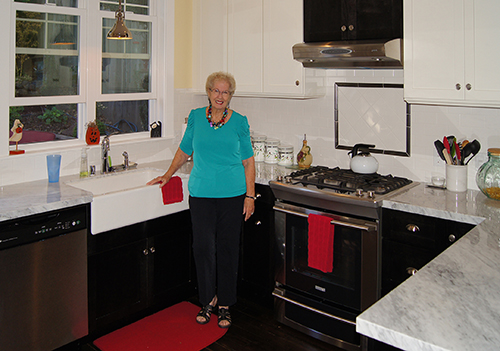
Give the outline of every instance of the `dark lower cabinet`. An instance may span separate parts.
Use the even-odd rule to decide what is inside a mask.
[[[189,210],[103,233],[89,236],[89,255],[88,259],[89,271],[89,333],[102,334],[126,324],[151,312],[183,300],[194,293],[194,270],[191,249],[191,224]]]
[[[441,253],[474,227],[474,225],[388,209],[382,209],[382,270],[381,295],[384,296]],[[373,341],[372,351],[393,351],[398,349],[380,342]]]
[[[273,193],[268,185],[256,184],[256,189],[257,199],[255,202],[255,210],[254,214],[248,221],[244,223],[241,239],[240,265],[239,272],[238,294],[246,298],[272,308],[273,304],[272,292],[274,287],[274,260],[273,256],[274,232],[274,216],[273,207],[275,199]]]
[[[392,290],[472,229],[475,225],[453,221],[388,209],[383,209],[382,214],[382,296],[386,294]]]

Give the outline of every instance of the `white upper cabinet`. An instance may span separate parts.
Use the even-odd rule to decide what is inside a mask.
[[[193,0],[193,56],[192,60],[193,64],[193,86],[196,90],[205,91],[205,87],[206,79],[211,73],[219,71],[227,71],[227,31],[227,22],[228,0]]]
[[[204,91],[204,81],[208,74],[216,70],[228,71],[235,76],[237,86],[236,96],[294,97],[300,98],[324,95],[324,86],[321,78],[312,78],[310,84],[305,84],[306,71],[301,64],[292,58],[292,45],[303,41],[303,0],[194,0],[194,38],[193,61],[194,89]]]
[[[443,104],[465,106],[479,106],[500,107],[500,70],[496,69],[500,58],[500,22],[497,17],[500,12],[500,2],[484,0],[405,0],[404,5],[404,96],[409,103]]]
[[[228,71],[232,73],[235,77],[237,85],[237,94],[251,93],[260,91],[262,87],[263,71],[262,72],[263,44],[262,30],[263,26],[263,17],[262,0],[229,0],[228,23]]]
[[[304,76],[305,71],[301,63],[293,59],[292,48],[293,45],[303,41],[303,0],[264,0],[264,72],[263,90],[268,93],[299,95],[306,95]]]

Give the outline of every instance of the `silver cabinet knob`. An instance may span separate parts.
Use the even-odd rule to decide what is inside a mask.
[[[148,249],[144,249],[143,252],[143,253],[146,257],[149,253]]]
[[[414,224],[407,224],[406,227],[407,230],[411,232],[419,232],[420,230],[418,226]]]
[[[455,235],[451,234],[450,234],[448,238],[450,240],[448,241],[453,243],[456,239]]]
[[[151,253],[155,253],[155,247],[153,246],[152,247],[151,246],[149,250]]]
[[[259,226],[263,223],[262,222],[258,220],[258,221],[255,222],[255,225]]]
[[[344,32],[347,30],[347,27],[344,25],[341,26],[341,31]]]
[[[406,270],[406,272],[410,275],[414,275],[419,271],[416,268],[412,267],[408,267]]]
[[[456,85],[456,90],[461,90],[461,86],[458,82]]]
[[[466,88],[469,92],[472,88],[472,87],[470,83],[468,83],[466,84]]]
[[[349,25],[348,29],[349,27],[349,31],[353,31],[354,30],[354,26],[353,25]]]

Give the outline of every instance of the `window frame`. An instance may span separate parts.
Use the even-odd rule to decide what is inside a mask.
[[[100,10],[100,0],[79,0],[78,8],[62,7],[44,4],[32,4],[10,1],[10,10],[0,14],[0,30],[9,34],[0,39],[0,43],[8,47],[8,65],[0,66],[0,76],[9,77],[9,83],[0,87],[0,111],[7,111],[0,115],[0,124],[9,129],[9,106],[16,106],[77,103],[78,108],[78,134],[76,139],[52,141],[29,144],[23,144],[23,149],[28,153],[58,149],[58,150],[85,146],[86,123],[95,120],[96,110],[96,103],[112,101],[149,100],[149,122],[161,121],[163,125],[163,137],[173,138],[173,58],[174,0],[150,0],[150,15],[138,15],[126,12],[125,20],[146,21],[151,23],[151,61],[150,66],[151,92],[136,93],[102,94],[101,90],[102,68],[102,26],[103,18],[114,18],[115,12]],[[15,97],[15,31],[17,10],[68,14],[80,17],[79,45],[79,94],[68,96],[26,97]],[[148,131],[129,133],[113,136],[118,142],[145,140],[150,137]],[[6,148],[0,147],[0,157],[9,155],[8,133],[0,134],[0,145],[5,140]]]

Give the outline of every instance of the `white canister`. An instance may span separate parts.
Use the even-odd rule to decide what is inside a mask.
[[[280,145],[279,147],[278,145],[279,160],[278,164],[284,166],[289,166],[293,165],[294,159],[294,150],[293,146],[289,145]]]
[[[264,135],[254,135],[251,137],[254,153],[254,158],[255,162],[264,162],[265,160],[265,144],[267,137]]]
[[[278,153],[279,140],[275,139],[267,139],[265,143],[266,148],[265,155],[265,163],[274,164],[278,163],[279,159],[279,151]]]

